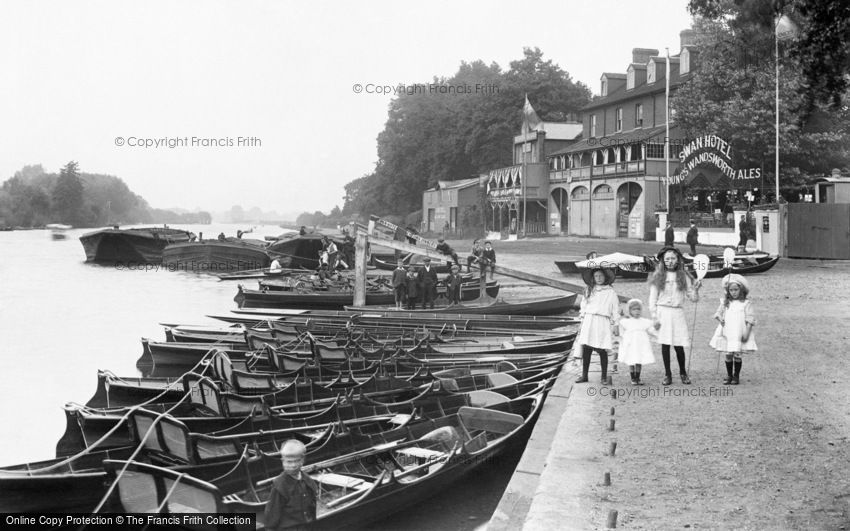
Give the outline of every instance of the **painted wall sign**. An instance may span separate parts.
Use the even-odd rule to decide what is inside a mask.
[[[721,173],[732,180],[761,179],[761,168],[737,169],[733,167],[731,157],[731,145],[723,139],[715,135],[704,135],[693,140],[684,146],[680,155],[681,170],[678,174],[670,177],[667,184],[677,184],[683,182],[696,167],[707,164],[717,167]]]

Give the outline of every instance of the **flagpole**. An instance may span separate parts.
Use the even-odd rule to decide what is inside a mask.
[[[666,202],[668,221],[671,213],[670,198],[670,193],[669,189],[670,185],[670,149],[669,145],[670,135],[669,98],[670,84],[670,63],[669,48],[666,48],[666,69],[665,100],[666,125],[665,146],[666,174],[666,184],[665,188],[666,194]]]
[[[778,26],[778,22],[774,32],[775,48],[775,183],[776,203],[779,205],[780,194],[779,189],[779,64],[778,43],[779,39],[777,34]]]

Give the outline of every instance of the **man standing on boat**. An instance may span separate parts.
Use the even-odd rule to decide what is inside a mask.
[[[426,309],[426,305],[430,305],[430,308],[433,309],[436,296],[436,285],[438,281],[436,270],[431,267],[431,260],[428,256],[423,259],[424,267],[420,270],[418,279],[422,292],[423,309]]]
[[[283,472],[274,481],[264,513],[264,528],[270,531],[285,530],[306,530],[309,524],[316,520],[316,512],[317,486],[314,480],[301,470],[304,464],[306,453],[306,446],[299,441],[293,439],[285,442],[281,450]]]

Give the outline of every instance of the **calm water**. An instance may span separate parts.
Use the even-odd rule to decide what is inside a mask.
[[[65,422],[61,406],[67,402],[85,403],[95,393],[97,369],[108,369],[121,376],[139,375],[134,365],[141,352],[140,337],[165,339],[161,322],[224,325],[204,315],[227,312],[233,308],[237,282],[223,282],[210,275],[183,272],[123,270],[85,263],[85,255],[78,237],[89,230],[70,230],[66,240],[52,241],[48,230],[0,232],[0,377],[0,466],[55,457],[55,444],[64,432]],[[462,483],[401,520],[395,518],[386,529],[473,529],[484,524],[494,509],[516,462],[507,458]],[[223,230],[230,237],[246,225],[214,225],[180,226],[211,238]],[[246,237],[259,238],[284,232],[278,226],[260,226]],[[240,281],[252,287],[256,281]]]

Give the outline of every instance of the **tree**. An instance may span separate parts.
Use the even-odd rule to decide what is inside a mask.
[[[78,162],[70,161],[60,170],[60,174],[52,193],[52,208],[54,215],[58,217],[58,221],[77,226],[83,223],[87,217],[83,211],[83,185],[79,177]]]
[[[774,173],[772,162],[775,154],[775,67],[772,33],[766,37],[758,24],[745,24],[740,20],[734,25],[721,21],[698,19],[695,24],[698,50],[697,74],[681,85],[674,95],[671,105],[675,110],[675,120],[688,138],[706,134],[716,134],[731,142],[734,166],[742,168],[761,167],[769,181],[773,181]],[[780,96],[780,155],[782,162],[782,185],[802,185],[807,174],[826,173],[831,167],[844,167],[850,159],[850,118],[846,108],[829,111],[824,103],[816,103],[811,110],[801,88],[807,81],[801,71],[783,67]]]
[[[789,43],[789,68],[800,73],[803,79],[796,89],[803,102],[805,116],[813,112],[819,104],[827,104],[834,109],[842,108],[850,84],[850,25],[850,2],[841,0],[689,0],[689,10],[695,15],[724,23],[735,33],[742,35],[756,33],[768,36],[772,45],[776,20],[783,15],[790,16],[799,28],[799,35]]]
[[[568,73],[550,61],[544,60],[542,52],[536,48],[524,50],[523,58],[511,63],[511,69],[504,73],[496,62],[488,65],[480,61],[462,62],[457,72],[450,78],[435,78],[423,86],[427,89],[402,93],[391,102],[385,127],[378,137],[378,160],[374,172],[347,183],[343,213],[364,215],[375,214],[405,214],[420,208],[422,192],[443,180],[466,179],[491,169],[511,165],[513,137],[520,128],[522,103],[526,93],[538,105],[544,118],[562,120],[569,114],[576,112],[589,101],[590,91],[582,84],[573,82]],[[463,92],[445,92],[462,87]]]

